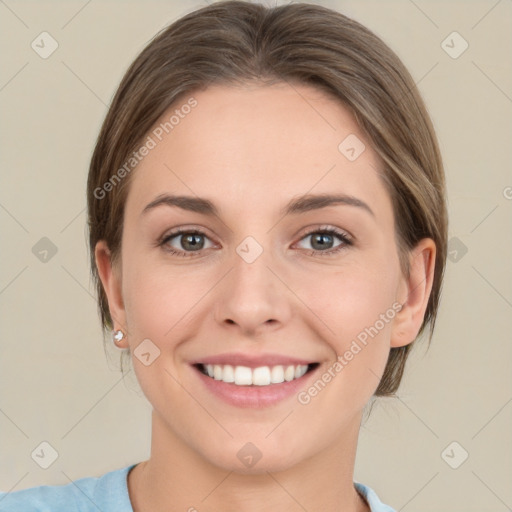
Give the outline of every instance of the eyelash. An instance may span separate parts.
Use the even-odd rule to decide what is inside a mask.
[[[300,241],[309,236],[315,234],[325,234],[332,235],[339,238],[342,243],[336,247],[325,251],[315,250],[306,250],[309,256],[314,256],[318,255],[323,256],[331,256],[336,254],[354,244],[347,234],[331,227],[320,227],[306,233],[301,237]],[[208,236],[203,232],[196,229],[178,228],[177,230],[165,236],[156,244],[161,247],[170,254],[182,257],[193,257],[202,251],[193,251],[189,252],[183,251],[179,251],[167,245],[169,241],[183,234],[199,235],[208,238]]]

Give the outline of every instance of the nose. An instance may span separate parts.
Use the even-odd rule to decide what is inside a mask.
[[[219,284],[217,297],[215,319],[225,328],[238,331],[238,335],[257,336],[269,330],[279,329],[290,319],[292,306],[290,300],[293,295],[284,284],[265,250],[258,258],[250,263],[236,253],[233,258],[231,270]]]

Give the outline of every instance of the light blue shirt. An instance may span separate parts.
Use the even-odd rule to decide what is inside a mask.
[[[41,486],[10,492],[0,492],[0,512],[99,512],[133,512],[128,491],[127,474],[136,464],[109,472],[99,477],[86,477],[65,485]],[[382,503],[375,492],[370,488],[358,482],[354,482],[355,488],[366,500],[372,512],[397,512],[393,509]]]

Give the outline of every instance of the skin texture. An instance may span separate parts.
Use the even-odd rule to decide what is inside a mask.
[[[113,266],[106,243],[97,243],[96,260],[116,326],[129,334],[118,346],[131,349],[133,364],[140,386],[153,407],[151,459],[138,465],[129,475],[129,491],[135,512],[189,510],[260,511],[263,502],[267,511],[359,511],[370,510],[353,486],[353,473],[359,429],[364,406],[376,390],[391,348],[412,343],[421,325],[432,283],[436,247],[431,239],[423,239],[410,254],[411,276],[403,276],[399,264],[391,200],[379,175],[380,162],[345,105],[309,85],[214,86],[193,95],[199,104],[141,162],[133,174],[126,205],[120,261]],[[195,359],[227,352],[251,354],[276,353],[320,362],[317,379],[343,355],[360,332],[372,325],[397,302],[404,306],[306,406],[298,402],[296,394],[270,407],[255,409],[234,407],[210,394],[189,362]],[[373,214],[360,207],[341,204],[283,217],[280,211],[291,199],[307,194],[341,193],[356,197],[369,205]],[[148,204],[163,193],[209,198],[220,212],[213,217],[165,205],[141,213]],[[179,235],[166,244],[193,257],[173,255],[157,242],[179,226],[204,231],[203,249],[194,252]],[[367,147],[353,163],[338,150],[339,143],[354,133]],[[160,349],[160,356],[147,367],[132,354],[143,339],[149,339]],[[322,233],[325,226],[345,232],[353,242],[348,246],[335,236],[325,249],[318,248],[311,233]],[[256,239],[264,252],[250,265],[235,250],[248,235]],[[253,443],[263,456],[252,468],[245,468],[236,455],[247,442]],[[323,254],[342,245],[338,253]]]

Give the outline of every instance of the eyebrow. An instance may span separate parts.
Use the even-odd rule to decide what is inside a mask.
[[[374,217],[374,213],[367,203],[353,196],[342,194],[307,194],[291,200],[283,208],[280,212],[282,216],[293,214],[299,214],[335,205],[345,205],[357,207],[366,211]],[[198,197],[177,195],[162,194],[149,203],[142,212],[144,214],[151,210],[164,205],[172,207],[178,207],[185,210],[209,216],[219,216],[218,210],[210,200]]]

